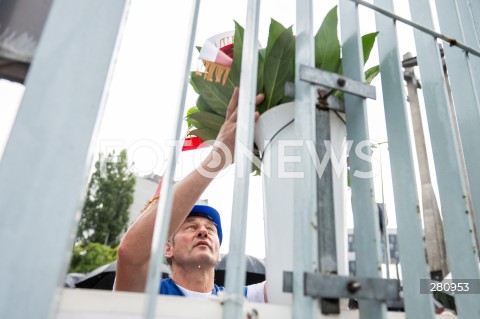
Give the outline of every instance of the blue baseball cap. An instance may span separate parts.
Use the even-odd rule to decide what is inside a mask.
[[[223,237],[221,223],[221,219],[219,214],[217,210],[212,207],[205,205],[195,205],[192,209],[188,217],[191,217],[198,216],[206,218],[210,220],[214,223],[216,227],[220,245],[221,245]]]

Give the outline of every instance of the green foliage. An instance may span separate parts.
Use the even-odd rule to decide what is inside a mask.
[[[194,107],[188,110],[188,122],[192,124],[196,129],[192,130],[190,134],[197,136],[204,141],[214,141],[221,127],[225,120],[225,117],[218,115],[215,113],[211,113],[204,111],[195,111]]]
[[[135,178],[132,173],[128,170],[128,163],[126,150],[122,150],[117,157],[114,152],[109,154],[105,158],[101,153],[99,159],[95,165],[95,171],[91,178],[78,229],[77,234],[76,242],[83,245],[87,245],[91,243],[101,243],[111,247],[118,246],[121,233],[126,230],[129,218],[129,209],[133,201]]]
[[[208,127],[212,128],[214,130],[219,130],[224,122],[225,118],[219,115],[212,113],[204,112],[200,111],[198,112],[193,113],[188,117],[192,120],[196,122],[198,126],[196,126],[197,128]]]
[[[272,19],[270,25],[267,47],[259,50],[257,85],[257,93],[264,93],[265,99],[257,108],[260,114],[280,104],[294,100],[284,95],[285,82],[294,82],[295,74],[295,37],[291,27],[287,28],[278,22]],[[244,31],[243,27],[235,21],[234,50],[233,63],[225,85],[206,80],[200,75],[192,73],[190,82],[195,90],[200,96],[197,101],[197,108],[199,112],[192,108],[187,116],[187,122],[198,129],[190,132],[204,140],[216,139],[219,129],[224,120],[229,101],[235,87],[239,86],[240,78]],[[337,5],[328,12],[314,38],[315,50],[315,66],[320,69],[342,74],[341,46],[338,37],[338,26]],[[364,58],[364,63],[368,60],[378,32],[362,35],[362,42]],[[366,71],[365,77],[369,84],[379,72],[379,67],[377,66]],[[199,122],[200,111],[220,116],[214,117],[201,116],[206,118]],[[341,92],[335,92],[335,96],[342,97]]]
[[[241,61],[242,61],[243,48],[244,28],[239,24],[235,20],[234,47],[234,56],[233,61],[228,79],[235,85],[233,86],[239,86],[240,82]]]
[[[340,57],[341,51],[340,43],[337,35],[338,33],[337,27],[338,25],[338,20],[336,6],[328,12],[315,36],[315,67],[326,71],[338,73],[341,63]]]
[[[265,54],[263,77],[264,86],[263,91],[265,98],[263,102],[258,107],[258,111],[262,113],[279,104],[284,96],[285,82],[294,80],[294,74],[295,38],[291,27],[287,29],[272,18],[270,26],[269,33],[270,34]]]
[[[187,110],[187,116],[186,120],[187,120],[188,129],[192,129],[194,127],[199,127],[196,125],[200,125],[200,124],[191,118],[190,119],[190,115],[195,113],[198,112],[199,112],[199,110],[197,106],[194,106]]]
[[[198,90],[200,95],[206,103],[210,109],[211,109],[217,114],[225,117],[229,101],[234,89],[234,85],[229,80],[225,85],[204,79],[202,75],[197,75],[196,72],[191,72],[191,82],[193,82],[195,86]]]
[[[98,243],[89,243],[91,244],[77,246],[73,249],[70,267],[68,273],[87,273],[101,266],[115,261],[117,257],[118,247],[114,248]]]
[[[379,65],[377,65],[375,66],[370,68],[366,71],[365,72],[365,81],[370,84],[376,76],[380,73],[380,69]]]
[[[367,62],[370,56],[371,51],[374,45],[378,32],[374,32],[372,33],[366,34],[362,36],[362,46],[363,50],[364,62],[365,64]]]

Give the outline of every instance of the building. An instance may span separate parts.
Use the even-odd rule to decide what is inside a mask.
[[[130,208],[129,220],[128,225],[130,226],[134,222],[141,212],[152,198],[153,197],[158,186],[159,181],[161,180],[161,176],[153,174],[143,176],[136,176],[135,178],[136,180],[134,194],[134,200]]]
[[[382,268],[384,277],[395,278],[401,278],[400,269],[401,269],[400,262],[400,257],[398,241],[397,236],[397,228],[387,228],[388,239],[389,255],[387,260],[387,256],[385,248],[385,238],[386,237],[382,236],[381,246],[382,250]],[[349,274],[354,277],[356,273],[356,254],[354,244],[354,231],[351,227],[348,231],[348,256]],[[385,266],[388,262],[389,266],[390,264],[388,274]]]

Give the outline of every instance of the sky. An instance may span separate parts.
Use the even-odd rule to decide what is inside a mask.
[[[163,173],[168,140],[174,136],[176,110],[179,106],[180,90],[182,86],[181,67],[185,60],[188,30],[186,20],[190,15],[191,1],[181,0],[166,3],[159,1],[132,0],[114,71],[97,143],[98,152],[105,152],[126,148],[133,163],[132,169],[136,174]],[[204,40],[216,34],[234,29],[234,20],[245,26],[247,1],[208,0],[201,2],[195,45],[203,45]],[[246,253],[261,258],[265,256],[263,234],[262,185],[259,177],[251,177],[248,231]],[[233,166],[224,175],[215,180],[202,197],[221,212],[223,223],[226,228],[222,252],[228,251],[230,215],[233,192]],[[23,93],[23,86],[0,79],[0,151],[1,155]],[[259,40],[264,47],[268,33],[269,19],[273,18],[286,26],[295,25],[295,1],[279,0],[261,1]],[[382,176],[376,175],[375,182],[378,203],[384,198],[392,215],[393,213],[393,197],[389,172],[387,144],[382,144],[373,154],[378,160],[382,151]],[[387,142],[379,78],[373,83],[377,88],[377,100],[368,102],[371,139],[378,142]],[[181,155],[181,167],[175,178],[180,179],[192,169],[201,156],[195,152],[187,152]],[[314,1],[314,33],[325,15],[337,1]],[[361,8],[361,34],[375,31],[374,16],[369,10]],[[399,32],[402,36],[402,54],[411,48],[411,29],[399,24]],[[185,108],[193,107],[196,97],[193,91],[189,90]],[[408,7],[397,8],[400,15],[409,18]],[[379,63],[375,47],[372,53],[370,64]],[[191,69],[195,69],[198,56],[194,55]],[[395,227],[395,218],[391,215],[389,227]],[[353,226],[351,219],[347,219],[349,228]],[[383,177],[383,193],[381,177]]]

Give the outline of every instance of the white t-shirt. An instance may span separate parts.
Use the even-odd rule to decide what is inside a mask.
[[[246,299],[250,302],[265,303],[264,294],[265,281],[260,283],[247,286],[247,294]],[[186,297],[207,299],[212,297],[212,293],[209,292],[205,293],[198,292],[189,290],[177,284],[176,284],[182,292]]]
[[[209,292],[203,293],[189,290],[177,284],[176,284],[178,287],[186,297],[193,298],[199,298],[206,299],[211,297],[213,293]]]
[[[265,303],[264,293],[265,287],[265,281],[263,281],[263,282],[247,286],[247,295],[246,297],[249,302]]]

